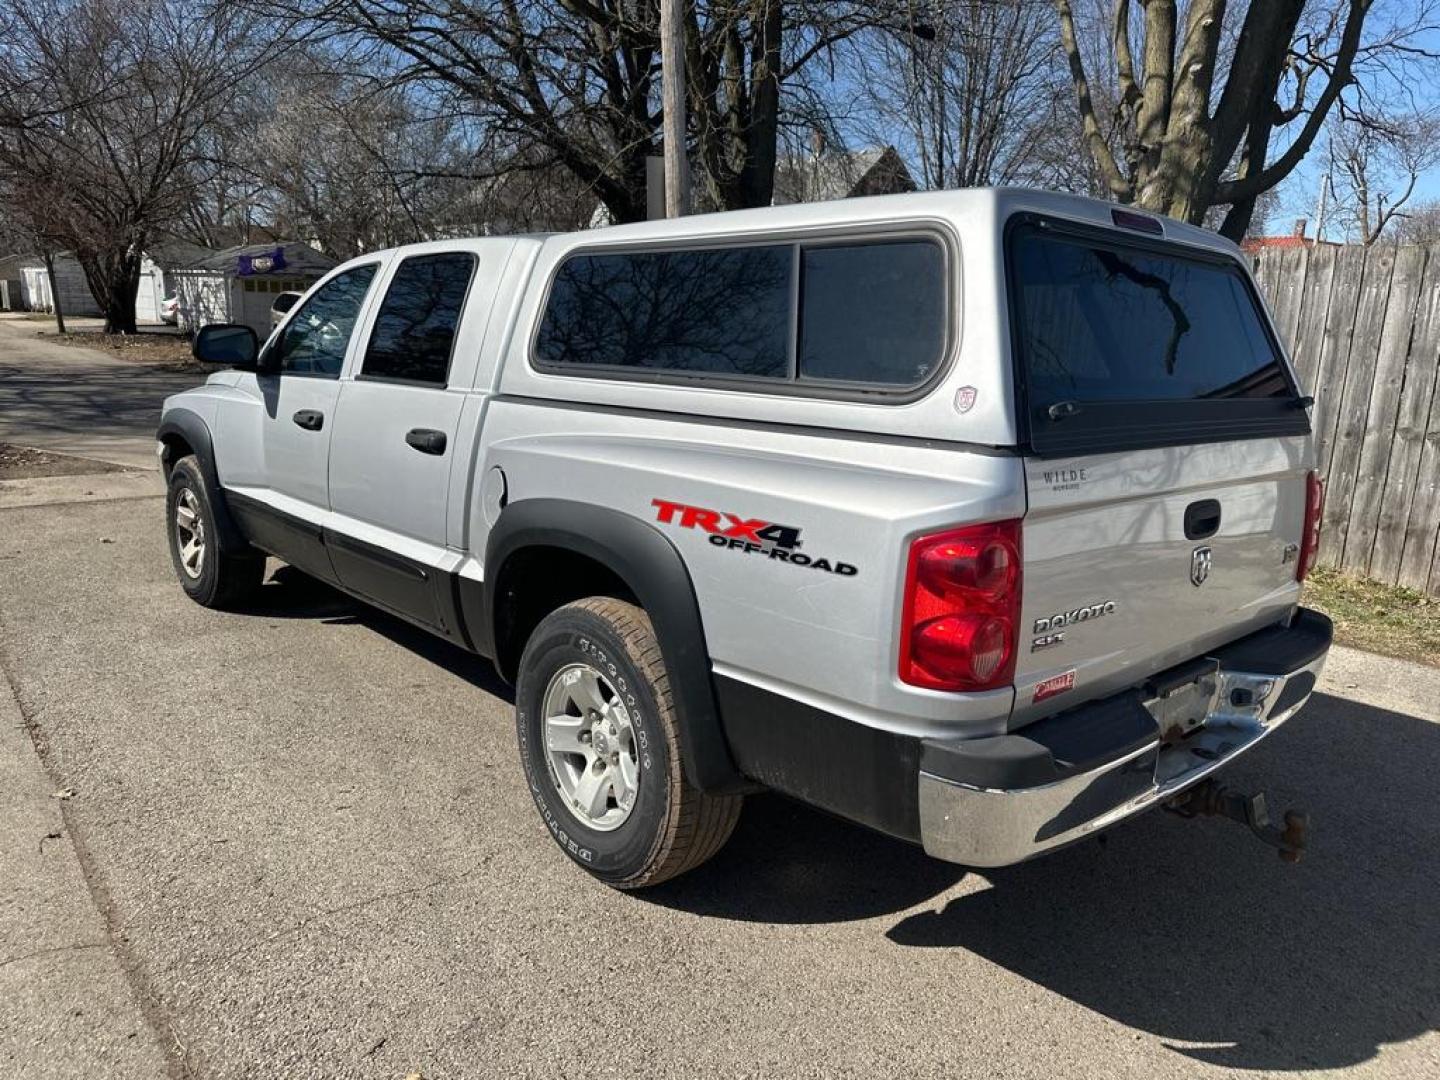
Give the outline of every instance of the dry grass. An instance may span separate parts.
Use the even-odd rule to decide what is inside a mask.
[[[1440,600],[1407,588],[1385,585],[1373,581],[1347,576],[1331,570],[1317,570],[1307,579],[1303,603],[1329,615],[1335,624],[1337,642],[1365,650],[1440,667]]]
[[[168,334],[146,333],[131,335],[114,335],[95,332],[48,336],[47,340],[62,344],[93,349],[107,353],[119,359],[146,365],[158,365],[177,368],[197,368],[202,367],[192,358],[190,341],[183,337]]]
[[[82,475],[128,471],[124,467],[91,459],[41,450],[0,442],[0,480],[20,479],[51,476]]]

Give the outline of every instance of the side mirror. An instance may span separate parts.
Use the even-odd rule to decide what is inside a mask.
[[[249,326],[234,324],[212,324],[202,327],[196,334],[192,348],[193,356],[198,360],[210,363],[231,365],[236,367],[253,369],[256,365],[259,348],[257,335]]]

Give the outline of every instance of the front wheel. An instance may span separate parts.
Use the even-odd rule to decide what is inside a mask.
[[[739,796],[709,796],[690,785],[684,774],[676,716],[661,652],[648,616],[642,609],[617,599],[597,597],[566,605],[547,616],[530,636],[519,665],[516,700],[517,734],[530,793],[550,833],[566,854],[603,882],[620,889],[635,889],[657,884],[696,867],[716,853],[733,832],[743,801]]]
[[[172,468],[167,487],[166,511],[170,552],[175,571],[186,594],[203,606],[220,608],[232,606],[251,594],[262,582],[264,571],[264,556],[248,547],[238,551],[223,543],[216,521],[212,498],[197,460],[193,455],[179,459]]]

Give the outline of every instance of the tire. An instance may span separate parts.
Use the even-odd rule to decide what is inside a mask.
[[[238,551],[224,544],[216,522],[212,497],[196,458],[192,455],[179,459],[172,468],[167,486],[166,525],[172,564],[183,589],[190,598],[205,607],[216,608],[232,607],[252,595],[261,583],[264,573],[264,556],[247,546]],[[191,542],[199,535],[198,554]],[[199,532],[186,527],[187,520],[198,527]]]
[[[516,720],[520,755],[532,798],[553,839],[570,858],[604,883],[626,891],[656,885],[704,863],[727,842],[739,817],[743,797],[706,795],[687,782],[681,755],[678,722],[659,645],[647,614],[639,607],[613,598],[595,597],[569,604],[547,615],[529,638],[519,664],[516,685]],[[579,702],[594,703],[590,672],[605,704],[603,713]],[[609,776],[609,794],[592,798],[597,782],[602,788]],[[547,743],[547,726],[556,737],[556,755]],[[586,787],[583,778],[593,772],[600,778]],[[595,764],[607,758],[611,763],[600,771]],[[575,791],[568,793],[561,778],[568,779]],[[629,769],[619,763],[621,754],[629,758]],[[631,792],[628,810],[622,801]]]

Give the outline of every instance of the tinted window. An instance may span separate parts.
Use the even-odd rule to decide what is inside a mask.
[[[272,310],[279,313],[284,313],[289,311],[293,307],[300,297],[299,293],[284,292],[277,296],[272,305]]]
[[[1239,267],[1027,229],[1017,234],[1013,250],[1014,272],[1018,290],[1020,343],[1031,406],[1042,410],[1056,402],[1131,402],[1278,397],[1292,392]]]
[[[388,288],[371,335],[361,371],[365,376],[422,381],[445,385],[457,324],[475,265],[475,258],[466,252],[406,258],[398,268]]]
[[[288,323],[281,337],[274,347],[278,352],[280,370],[285,373],[308,374],[338,377],[342,368],[346,350],[366,294],[376,271],[375,264],[367,264],[343,273],[330,280],[312,296]]]
[[[923,382],[941,362],[946,328],[944,255],[940,245],[923,240],[850,246],[819,246],[805,249],[802,258],[802,299],[799,337],[800,377],[910,386]]]
[[[542,363],[781,378],[789,376],[791,245],[695,251],[581,255],[566,260],[557,275],[535,347]]]

